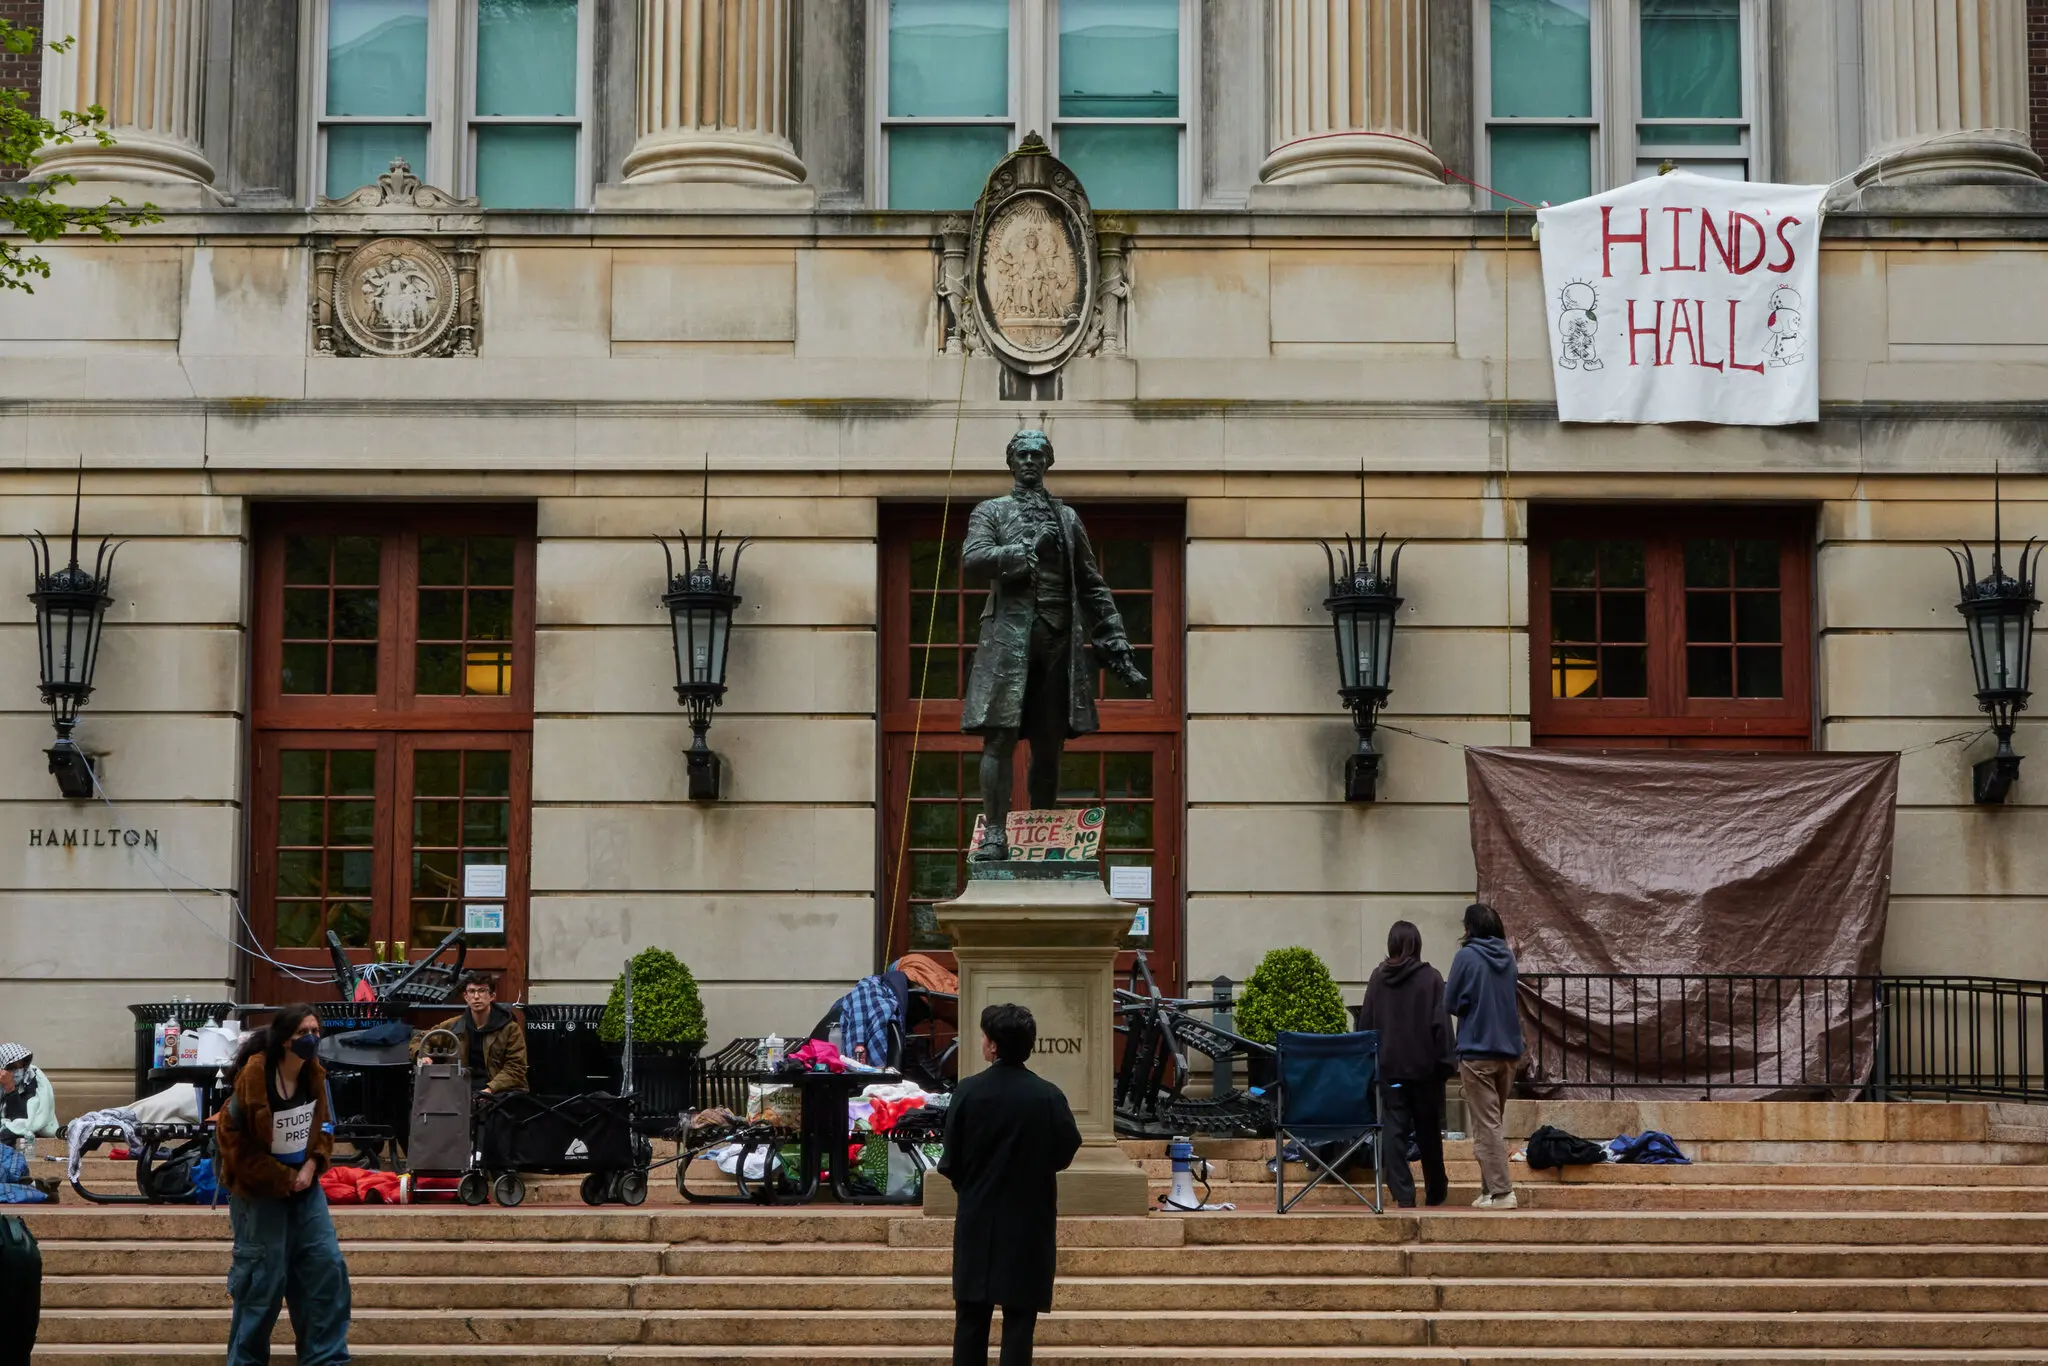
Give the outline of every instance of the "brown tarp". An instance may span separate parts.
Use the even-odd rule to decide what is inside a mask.
[[[1521,970],[1526,1080],[1541,1093],[1649,1094],[1638,1087],[1678,1084],[1728,1098],[1847,1092],[1869,1079],[1878,1042],[1876,984],[1890,883],[1898,755],[1527,749],[1468,750],[1469,810],[1479,898],[1500,911]]]

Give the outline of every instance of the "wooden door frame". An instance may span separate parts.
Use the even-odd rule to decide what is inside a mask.
[[[1095,546],[1107,539],[1146,539],[1152,543],[1153,611],[1152,697],[1142,700],[1097,699],[1100,730],[1068,742],[1069,753],[1114,748],[1114,741],[1150,739],[1154,756],[1154,877],[1167,883],[1168,894],[1153,899],[1151,966],[1158,981],[1178,981],[1185,968],[1186,896],[1183,851],[1185,832],[1185,592],[1186,510],[1182,504],[1092,502],[1072,501]],[[909,937],[907,886],[897,887],[897,844],[907,820],[909,771],[896,757],[901,744],[917,734],[920,752],[978,750],[981,738],[959,732],[960,701],[930,698],[920,706],[911,695],[909,613],[895,608],[920,590],[910,583],[909,543],[938,536],[942,508],[935,502],[883,503],[878,534],[880,569],[877,760],[882,802],[877,843],[875,950],[878,962],[892,961]],[[972,503],[955,501],[945,515],[947,537],[964,536]],[[1024,762],[1020,757],[1017,781],[1022,787]]]
[[[1537,745],[1664,744],[1728,748],[1754,739],[1763,748],[1805,747],[1815,735],[1813,604],[1814,564],[1814,509],[1805,506],[1720,504],[1644,505],[1537,504],[1531,507],[1528,564],[1532,743]],[[1779,540],[1783,696],[1770,699],[1683,699],[1680,692],[1685,666],[1684,588],[1674,538],[1691,536],[1742,539],[1745,535]],[[1640,538],[1650,542],[1646,556],[1647,614],[1651,622],[1649,698],[1588,701],[1552,698],[1550,678],[1551,618],[1548,575],[1552,542],[1581,536],[1589,538]]]
[[[529,956],[531,827],[531,769],[536,631],[537,510],[533,504],[279,502],[254,508],[252,612],[248,688],[252,742],[249,748],[248,930],[256,945],[244,954],[251,991],[285,984],[264,953],[297,967],[302,956],[315,956],[321,970],[332,962],[326,950],[280,950],[276,945],[275,843],[279,824],[274,778],[267,786],[260,765],[285,742],[304,748],[378,748],[379,861],[374,886],[395,926],[410,927],[410,901],[400,902],[397,864],[401,818],[410,814],[410,795],[398,792],[399,747],[449,748],[464,739],[503,744],[514,752],[505,949],[473,950],[477,966],[500,972],[503,999],[523,997]],[[515,664],[511,692],[502,696],[411,696],[418,607],[418,538],[423,535],[508,536],[514,540],[512,644]],[[286,695],[281,690],[285,541],[293,533],[380,536],[377,692],[364,695]],[[294,983],[292,995],[325,997],[310,984]],[[418,959],[434,947],[408,941],[408,958]],[[373,951],[358,948],[350,958],[365,963]]]

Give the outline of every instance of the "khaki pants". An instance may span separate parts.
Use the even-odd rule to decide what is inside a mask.
[[[1502,1196],[1512,1192],[1512,1181],[1504,1133],[1504,1107],[1510,1093],[1517,1060],[1502,1058],[1461,1059],[1460,1075],[1470,1125],[1475,1157],[1479,1166],[1485,1195]]]

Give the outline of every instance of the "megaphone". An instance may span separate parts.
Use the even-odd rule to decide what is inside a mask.
[[[1161,1198],[1161,1208],[1189,1212],[1235,1208],[1229,1204],[1211,1204],[1195,1194],[1195,1185],[1199,1180],[1205,1197],[1210,1190],[1208,1162],[1196,1157],[1192,1140],[1185,1136],[1175,1136],[1169,1141],[1168,1155],[1172,1163],[1172,1182],[1169,1192]]]

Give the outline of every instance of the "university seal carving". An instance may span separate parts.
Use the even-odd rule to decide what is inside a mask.
[[[455,322],[459,293],[455,270],[436,248],[411,238],[377,238],[358,248],[334,274],[332,312],[346,338],[363,354],[393,358],[435,353]]]
[[[459,199],[422,182],[403,158],[394,158],[388,171],[346,196],[320,199],[315,209],[313,318],[315,354],[394,358],[476,355],[480,328],[476,281],[481,242],[476,199]]]
[[[1093,214],[1079,181],[1034,132],[997,168],[975,208],[969,274],[979,337],[1011,368],[1033,376],[1054,373],[1088,341],[1096,315],[1099,270]]]

